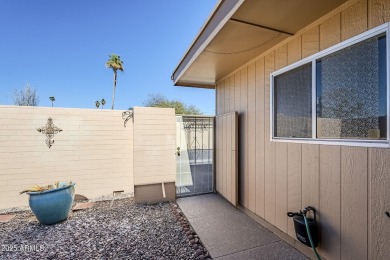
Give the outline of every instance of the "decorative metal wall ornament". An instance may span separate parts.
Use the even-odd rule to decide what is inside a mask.
[[[132,111],[126,111],[122,113],[122,118],[124,121],[124,126],[125,128],[127,123],[132,117],[133,119],[134,112]]]
[[[42,133],[46,135],[46,141],[45,141],[48,147],[51,148],[51,147],[54,143],[54,135],[62,131],[63,130],[59,128],[55,126],[54,127],[53,121],[51,117],[49,117],[47,122],[46,125],[41,127],[42,128],[37,128],[37,131]]]
[[[186,118],[186,121],[183,120],[183,125],[184,129],[186,132],[197,131],[202,133],[212,127],[212,122],[211,124],[207,118],[206,117],[206,121],[204,118]]]
[[[186,134],[187,144],[187,149],[188,153],[192,159],[196,160],[201,159],[208,156],[210,150],[209,145],[209,140],[204,140],[203,138],[205,133],[209,132],[213,127],[213,120],[208,117],[193,117],[183,117],[183,127]],[[207,136],[211,135],[209,133]]]
[[[204,156],[208,154],[208,151],[209,149],[207,144],[200,145],[200,144],[197,138],[195,137],[191,144],[187,145],[187,149],[188,153],[193,155],[194,156],[193,158],[199,159],[200,154],[201,155]],[[203,144],[203,141],[202,142]]]

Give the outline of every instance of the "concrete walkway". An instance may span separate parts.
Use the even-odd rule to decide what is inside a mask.
[[[213,259],[288,259],[308,259],[304,255],[280,239],[275,235],[241,211],[233,206],[223,198],[216,194],[204,195],[177,199],[177,203],[197,233]]]

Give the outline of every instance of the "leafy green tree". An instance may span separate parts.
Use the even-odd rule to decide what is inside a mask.
[[[160,94],[152,94],[144,101],[144,105],[148,107],[155,107],[170,108],[174,108],[176,114],[198,115],[201,115],[202,113],[196,106],[192,105],[187,105],[182,102],[183,101],[171,99],[173,100],[168,99],[164,96]]]
[[[99,100],[98,102],[97,100],[95,103],[96,108],[99,108],[100,104]]]
[[[23,89],[19,90],[15,89],[12,96],[13,101],[14,105],[21,106],[38,106],[39,102],[39,97],[35,88],[33,88],[28,82],[25,87]]]
[[[55,101],[55,97],[53,96],[49,97],[49,98],[52,104],[52,108],[53,106],[53,102]]]
[[[118,55],[114,54],[109,55],[109,59],[106,63],[106,67],[112,69],[114,73],[114,81],[112,95],[112,109],[114,109],[115,95],[116,86],[117,78],[117,72],[118,70],[123,72],[124,71],[123,62]]]
[[[101,101],[102,108],[103,110],[104,106],[106,103],[105,99],[103,98]]]

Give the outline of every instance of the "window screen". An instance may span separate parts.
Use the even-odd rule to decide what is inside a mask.
[[[309,63],[279,75],[274,78],[274,137],[312,138],[312,65]]]
[[[344,139],[386,139],[387,125],[386,60],[386,36],[382,34],[348,47],[317,60],[316,63],[316,82],[317,114],[317,138]],[[304,100],[295,100],[301,102]]]

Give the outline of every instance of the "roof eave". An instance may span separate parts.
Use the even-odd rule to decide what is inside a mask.
[[[179,81],[173,84],[175,85],[173,86],[188,87],[202,88],[207,89],[215,89],[215,84],[203,84],[195,82],[183,82]]]
[[[171,77],[175,86],[191,86],[189,85],[182,85],[185,83],[179,83],[181,77],[198,56],[200,55],[205,48],[215,36],[228,21],[233,15],[239,7],[243,4],[245,0],[219,0],[219,1],[206,22],[202,27],[200,31],[191,44],[187,51],[174,70]]]

